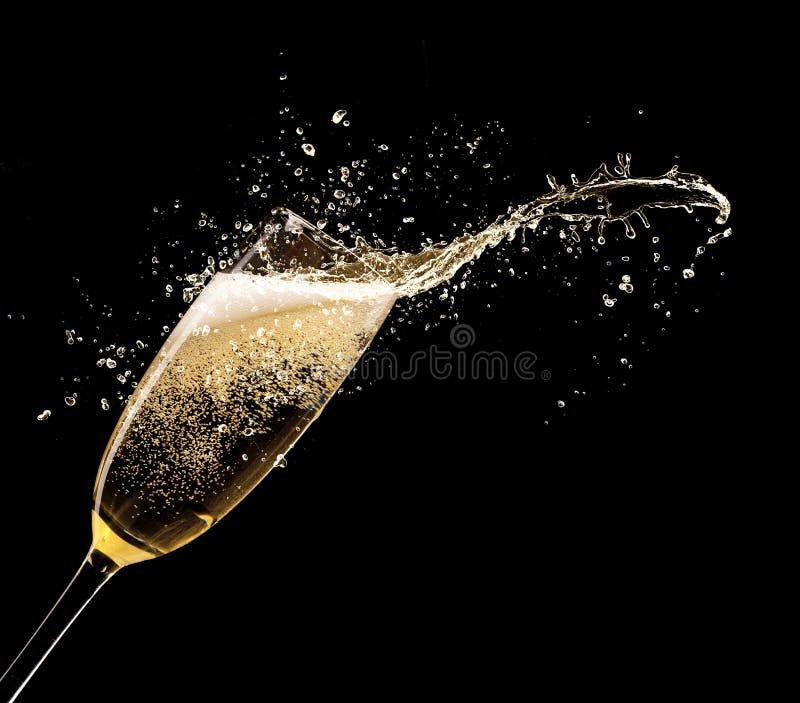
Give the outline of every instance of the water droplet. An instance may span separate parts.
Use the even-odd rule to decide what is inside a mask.
[[[628,359],[624,357],[622,357],[621,359],[620,357],[620,362],[625,365],[629,364],[628,363]]]
[[[242,456],[242,460],[247,461],[249,457],[248,456],[246,453],[243,453]]]
[[[685,268],[682,272],[684,279],[689,279],[694,278],[695,274],[694,270],[690,268]]]
[[[225,433],[228,431],[228,427],[226,424],[222,423],[223,424],[218,425],[216,429],[221,434]]]
[[[336,189],[333,194],[336,199],[340,199],[344,198],[346,194],[345,191],[344,191],[340,189]]]
[[[51,415],[51,411],[48,409],[44,409],[41,413],[37,415],[37,420],[40,421],[46,421]]]
[[[557,406],[560,408],[564,408],[566,404],[565,401],[561,400],[558,400],[557,402]]]
[[[76,394],[71,395],[73,396],[66,396],[64,399],[65,404],[70,407],[73,407],[76,403]]]
[[[105,358],[101,358],[97,360],[96,365],[98,367],[102,367],[106,364],[106,360]]]
[[[301,176],[303,172],[302,169],[303,168],[298,167],[293,172],[295,176]]]
[[[108,358],[107,360],[106,358],[106,363],[107,367],[112,369],[116,367],[117,366],[117,362],[113,359],[112,358]]]
[[[124,346],[121,346],[117,348],[116,353],[119,358],[121,358],[124,356],[126,349]]]
[[[66,337],[66,341],[68,345],[73,345],[75,341],[73,337],[73,332],[70,330],[65,330]]]
[[[105,398],[101,398],[101,406],[102,410],[106,411],[109,410],[109,404],[107,399]]]
[[[339,109],[332,115],[331,121],[335,124],[339,124],[347,113],[347,110]]]
[[[274,466],[275,467],[285,468],[287,466],[287,462],[284,454],[278,454],[275,461]]]
[[[282,74],[278,77],[280,81],[284,81],[288,78],[287,74]]]
[[[388,151],[389,147],[385,144],[381,144],[378,148],[382,151]]]
[[[304,143],[301,147],[303,151],[306,155],[311,157],[315,156],[315,148],[312,144],[308,143]]]
[[[319,219],[316,224],[318,228],[322,229],[323,228],[327,225],[327,220],[325,219]]]

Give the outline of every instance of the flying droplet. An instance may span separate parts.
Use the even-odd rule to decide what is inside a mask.
[[[412,216],[408,216],[410,217],[405,217],[402,219],[403,223],[413,223],[415,220],[416,219]]]
[[[332,116],[331,121],[335,124],[339,124],[347,113],[347,110],[341,109],[335,112]]]
[[[73,407],[76,403],[76,394],[71,395],[73,396],[66,396],[64,399],[65,404],[70,407]]]
[[[693,269],[689,268],[685,269],[684,268],[682,272],[684,279],[690,279],[694,277],[695,273]]]
[[[382,151],[388,151],[389,147],[385,144],[381,144],[378,148]]]
[[[301,176],[303,172],[302,169],[303,168],[298,167],[293,172],[295,176]]]
[[[105,398],[101,398],[101,406],[102,410],[106,411],[109,410],[109,404],[107,399]]]
[[[303,143],[301,147],[303,151],[306,155],[311,157],[315,156],[315,148],[312,144],[308,143]]]
[[[107,367],[112,369],[116,367],[117,363],[114,359],[110,358],[109,357],[106,361],[106,365]]]
[[[46,421],[51,415],[51,411],[48,409],[44,409],[41,413],[37,415],[37,420],[40,421]]]
[[[345,191],[344,191],[340,189],[336,189],[333,194],[336,199],[340,199],[344,198],[346,194]]]
[[[566,404],[565,401],[561,400],[558,400],[557,402],[557,406],[560,408],[564,408]]]

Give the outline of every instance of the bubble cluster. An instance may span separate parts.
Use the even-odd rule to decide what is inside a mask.
[[[158,551],[168,551],[187,534],[174,535],[178,525],[188,532],[207,528],[209,522],[196,523],[197,511],[218,520],[287,452],[346,376],[394,301],[393,291],[384,284],[315,283],[238,273],[216,278],[174,332],[163,355],[149,371],[142,390],[122,418],[118,431],[116,450],[103,468],[102,511],[125,530]]]

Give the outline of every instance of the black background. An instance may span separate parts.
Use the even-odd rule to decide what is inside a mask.
[[[223,700],[256,700],[282,691],[377,692],[419,686],[426,671],[437,681],[527,677],[532,667],[598,658],[609,647],[629,666],[646,672],[660,659],[686,671],[738,625],[729,617],[760,496],[749,484],[748,457],[758,450],[766,412],[759,402],[758,311],[753,308],[747,267],[760,258],[741,165],[747,150],[752,89],[741,77],[747,53],[735,57],[701,38],[686,37],[679,53],[627,46],[625,62],[594,48],[553,52],[521,45],[490,53],[464,41],[367,42],[342,54],[337,46],[232,55],[203,45],[169,58],[140,51],[73,49],[38,69],[8,71],[0,146],[0,212],[5,258],[2,306],[5,362],[1,531],[3,535],[0,662],[9,662],[82,558],[89,539],[88,508],[94,470],[114,421],[98,413],[97,423],[60,418],[57,430],[34,421],[58,374],[70,280],[76,275],[121,302],[139,271],[125,252],[143,234],[152,203],[202,193],[208,172],[248,148],[263,111],[275,109],[274,76],[285,68],[303,89],[301,112],[325,120],[332,104],[356,106],[361,124],[386,140],[456,112],[472,120],[500,118],[510,134],[512,183],[497,201],[542,192],[546,171],[561,174],[631,150],[637,174],[664,172],[678,152],[684,169],[701,174],[731,198],[735,234],[721,254],[727,282],[707,288],[700,315],[677,322],[623,386],[591,396],[567,415],[526,411],[526,395],[550,393],[541,384],[432,381],[377,385],[351,397],[336,398],[293,457],[217,528],[184,550],[120,573],[81,617],[19,700],[53,700],[68,690],[81,690],[86,699],[159,700],[209,695],[232,687]],[[539,293],[534,276],[495,300],[493,317],[468,308],[464,317],[498,348],[530,348],[555,358],[560,344],[538,338],[525,297]],[[558,300],[550,298],[547,316],[558,317]],[[641,106],[646,119],[631,119]]]

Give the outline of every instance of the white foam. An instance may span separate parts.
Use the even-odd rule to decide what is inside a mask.
[[[300,278],[283,278],[275,276],[262,276],[245,273],[223,273],[214,277],[194,303],[183,322],[183,326],[209,325],[214,326],[248,319],[266,314],[281,313],[312,305],[324,305],[347,301],[369,302],[374,301],[376,308],[383,309],[397,298],[397,293],[390,284],[383,282],[360,282],[316,281]]]

